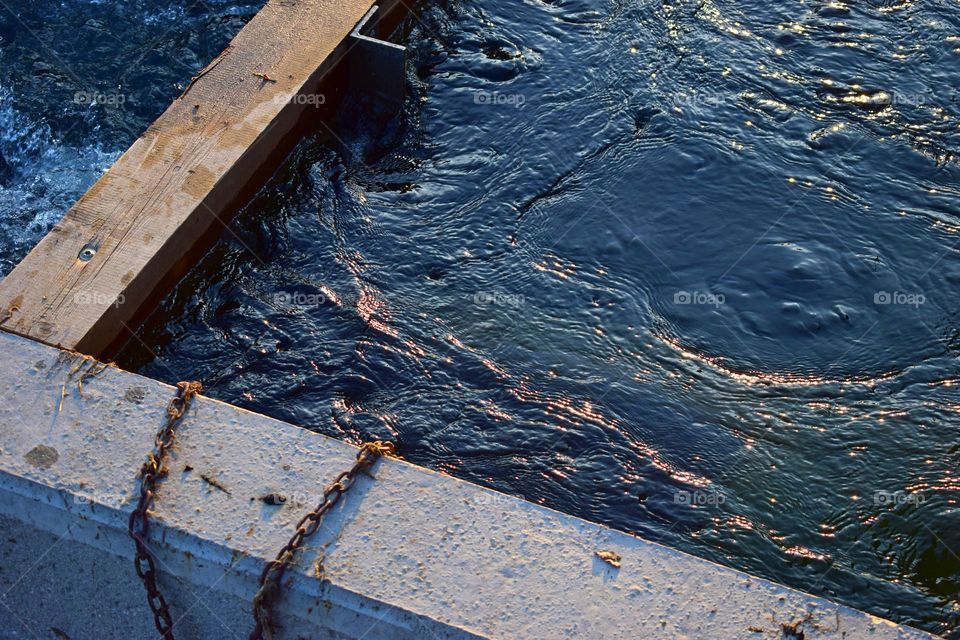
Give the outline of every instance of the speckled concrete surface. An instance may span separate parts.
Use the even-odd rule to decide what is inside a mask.
[[[782,624],[803,620],[805,638],[923,638],[931,636],[655,544],[392,459],[376,466],[377,481],[362,477],[295,562],[278,614],[284,625],[280,637],[425,638],[783,638]],[[0,334],[0,497],[0,626],[4,637],[77,638],[152,637],[142,589],[133,576],[132,547],[124,529],[136,492],[134,477],[162,420],[172,387],[111,368],[78,384],[88,364],[26,339]],[[261,566],[287,540],[296,521],[317,502],[324,485],[353,462],[356,450],[349,445],[202,397],[183,422],[155,508],[153,533],[164,574],[162,585],[178,622],[178,638],[245,637],[250,618],[249,604]],[[622,556],[619,570],[594,555],[604,549]],[[276,492],[288,497],[283,507],[265,504],[259,497]]]

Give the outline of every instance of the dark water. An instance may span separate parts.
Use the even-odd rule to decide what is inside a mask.
[[[470,0],[425,3],[399,36],[410,48],[407,102],[398,118],[375,117],[359,100],[347,100],[330,129],[307,141],[123,354],[120,364],[164,380],[201,378],[211,395],[348,441],[393,438],[404,458],[925,629],[960,639],[960,471],[958,193],[960,144],[960,5],[954,0],[899,2],[657,2]],[[85,110],[32,104],[54,81],[32,77],[27,43],[9,43],[10,15],[2,18],[3,102],[14,131],[47,132],[40,170],[26,160],[2,193],[5,255],[14,260],[134,135],[251,13],[216,3],[173,25],[138,24],[120,38],[134,51],[160,37],[150,85],[126,88],[143,106]],[[119,8],[73,1],[58,4],[56,14],[80,16],[165,16],[173,5],[135,3]],[[74,51],[69,63],[124,72],[113,42],[103,52]],[[53,195],[37,196],[30,190],[56,170],[71,172]],[[59,29],[39,7],[34,21],[54,38]],[[16,199],[31,197],[42,201],[34,210]],[[80,119],[83,135],[62,132]]]
[[[6,274],[106,169],[183,90],[183,84],[219,52],[263,3],[258,1],[206,0],[185,3],[160,0],[36,0],[0,0],[0,274]]]

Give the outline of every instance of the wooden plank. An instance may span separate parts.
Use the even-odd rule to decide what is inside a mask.
[[[196,76],[184,92],[67,213],[0,285],[0,328],[53,345],[100,357],[131,334],[144,309],[166,285],[181,259],[217,226],[221,230],[237,196],[265,169],[312,101],[288,98],[316,93],[322,79],[347,55],[347,36],[373,4],[375,0],[271,0],[238,34],[227,49]],[[380,11],[390,13],[402,4],[388,2]]]

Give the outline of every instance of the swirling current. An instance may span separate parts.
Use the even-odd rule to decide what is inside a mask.
[[[166,299],[117,359],[121,366],[167,381],[200,378],[214,397],[348,441],[391,438],[408,460],[948,637],[960,638],[960,302],[960,204],[960,4],[955,0],[763,1],[757,0],[433,0],[421,3],[393,37],[408,47],[407,96],[399,114],[389,117],[358,96],[347,96],[322,132],[305,140],[201,262]],[[48,3],[2,0],[0,18],[0,266],[5,274],[248,20],[263,3],[66,0]]]

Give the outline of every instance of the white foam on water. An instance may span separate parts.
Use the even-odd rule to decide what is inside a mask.
[[[46,122],[35,120],[16,109],[11,91],[0,84],[0,151],[13,175],[0,186],[0,273],[5,273],[64,215],[67,210],[120,155],[119,150],[103,149],[96,140],[78,148],[61,142]]]

